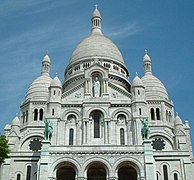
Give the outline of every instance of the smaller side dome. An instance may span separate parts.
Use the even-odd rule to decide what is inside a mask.
[[[136,75],[133,81],[132,82],[132,86],[140,86],[144,87],[142,80],[140,79],[137,73],[136,74]]]
[[[8,131],[11,130],[11,125],[10,124],[6,124],[5,129],[4,127],[4,131]]]
[[[146,97],[149,99],[164,99],[169,101],[169,99],[167,91],[162,82],[157,78],[151,74],[145,74],[141,79],[142,81],[145,86]]]
[[[52,79],[50,77],[50,66],[51,62],[49,57],[48,54],[46,54],[43,59],[42,62],[42,68],[41,75],[33,81],[29,88],[28,89],[25,97],[25,101],[29,100],[30,99],[36,99],[47,100],[49,94],[49,90],[48,89],[50,85]]]
[[[58,87],[62,88],[62,86],[61,82],[57,76],[56,74],[55,78],[51,81],[50,87]]]
[[[180,125],[182,125],[182,121],[177,112],[176,114],[176,118],[175,116],[174,124],[175,126]]]
[[[17,115],[13,120],[12,122],[12,126],[19,126],[20,128],[20,121]]]

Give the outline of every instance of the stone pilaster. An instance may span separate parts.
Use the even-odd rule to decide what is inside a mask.
[[[156,180],[156,172],[155,161],[153,155],[153,150],[151,146],[151,140],[144,140],[143,144],[144,146],[144,153],[145,169],[146,179],[149,180]]]
[[[48,174],[48,169],[49,159],[49,155],[50,141],[46,140],[43,140],[42,143],[42,147],[41,154],[39,162],[39,180],[47,180]]]

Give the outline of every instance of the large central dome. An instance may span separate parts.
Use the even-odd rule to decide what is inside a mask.
[[[75,49],[72,55],[70,62],[73,62],[78,61],[85,58],[88,58],[96,56],[105,57],[110,59],[117,60],[124,64],[124,61],[122,56],[119,50],[115,44],[109,39],[104,36],[104,35],[97,33],[92,33],[91,35],[79,43],[77,47]]]
[[[102,34],[101,29],[101,17],[100,13],[97,8],[96,8],[94,12],[93,11],[92,22],[92,32],[90,36],[86,38],[78,44],[71,56],[70,63],[78,62],[79,61],[87,58],[96,57],[101,57],[113,60],[114,61],[120,61],[118,62],[124,64],[124,61],[121,53],[115,44],[109,39]]]

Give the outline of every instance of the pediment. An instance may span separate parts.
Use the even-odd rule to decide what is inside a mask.
[[[126,100],[126,98],[129,99],[133,98],[132,97],[131,93],[124,89],[124,88],[109,82],[110,96],[110,97],[112,100],[116,100],[120,99],[122,100]]]
[[[81,83],[65,92],[62,94],[62,100],[71,100],[69,101],[78,100],[82,100],[84,97],[84,82]]]
[[[14,137],[18,136],[16,132],[13,130],[12,130],[9,135],[9,137]]]
[[[180,135],[185,135],[185,133],[183,129],[179,129],[179,131],[175,134]]]

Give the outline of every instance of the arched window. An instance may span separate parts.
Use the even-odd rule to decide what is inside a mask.
[[[169,113],[169,123],[171,120],[171,116],[172,118],[170,110]]]
[[[156,174],[157,180],[159,180],[159,174],[158,173]]]
[[[94,117],[94,138],[100,138],[100,116],[97,115],[97,113]]]
[[[150,113],[151,111],[151,120],[155,120],[154,109],[155,108],[151,108]]]
[[[174,180],[178,180],[178,176],[177,173],[174,173]]]
[[[74,130],[71,128],[69,131],[69,145],[73,145],[74,134]]]
[[[93,121],[94,125],[94,138],[100,138],[100,126],[102,118],[103,117],[101,111],[96,110],[91,113],[91,117]]]
[[[38,109],[34,109],[34,121],[37,121],[38,119]]]
[[[27,167],[26,180],[31,180],[31,166],[29,164]]]
[[[163,165],[163,170],[164,180],[168,180],[168,173],[167,166],[165,165]]]
[[[166,121],[168,121],[169,120],[168,111],[166,109]]]
[[[140,95],[140,90],[138,90],[138,95]]]
[[[56,93],[55,89],[53,92],[53,95],[57,94]]]
[[[142,115],[142,112],[140,107],[139,110],[139,115]]]
[[[39,120],[43,120],[43,109],[40,109],[39,112]]]
[[[17,174],[17,176],[16,180],[21,180],[21,174]]]
[[[156,108],[156,114],[157,120],[160,120],[160,109],[158,108]]]
[[[26,111],[26,122],[28,122],[28,111]]]
[[[23,114],[23,123],[25,123],[25,112],[23,112],[22,116]]]
[[[54,115],[54,107],[52,110],[52,115]]]
[[[120,130],[120,143],[121,145],[125,145],[125,141],[124,130],[122,127]]]

